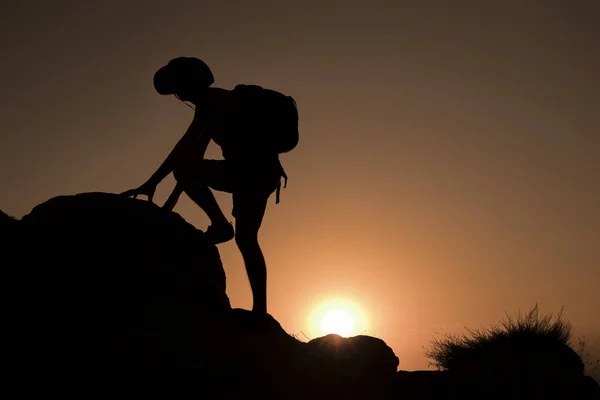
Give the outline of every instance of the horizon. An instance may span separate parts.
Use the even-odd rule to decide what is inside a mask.
[[[300,111],[300,145],[280,158],[290,178],[278,205],[271,196],[259,238],[267,261],[269,311],[291,335],[311,335],[311,315],[324,302],[342,299],[356,304],[367,322],[359,333],[382,338],[400,358],[400,370],[430,369],[422,349],[438,331],[453,332],[495,324],[505,316],[539,305],[541,313],[558,313],[564,305],[564,316],[572,321],[574,336],[600,334],[595,303],[600,305],[600,155],[598,83],[600,30],[595,21],[600,12],[594,3],[501,2],[479,6],[457,3],[432,7],[417,3],[404,7],[377,0],[364,7],[352,2],[342,9],[329,2],[287,3],[271,1],[206,8],[191,2],[178,7],[157,2],[107,2],[83,5],[73,1],[44,2],[22,1],[8,6],[2,16],[3,88],[1,99],[0,181],[4,190],[0,210],[19,219],[40,203],[58,195],[97,191],[118,193],[139,185],[153,173],[186,130],[193,112],[171,97],[156,95],[152,86],[153,73],[172,58],[183,55],[200,57],[213,69],[216,87],[232,88],[239,83],[259,84],[294,96]],[[227,278],[227,293],[234,308],[251,308],[251,294],[241,255],[233,241],[218,246]],[[209,219],[184,194],[174,211],[200,230],[205,230]],[[158,188],[154,202],[161,205],[175,185],[171,175]],[[231,211],[231,196],[218,192],[215,196],[228,218]],[[206,158],[222,158],[219,149],[212,143]]]

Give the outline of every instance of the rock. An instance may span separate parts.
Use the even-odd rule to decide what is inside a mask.
[[[0,210],[0,242],[2,246],[1,256],[4,260],[3,264],[10,263],[10,261],[17,257],[15,245],[18,240],[17,238],[20,226],[19,221],[3,212]]]
[[[308,348],[315,354],[327,360],[331,360],[335,363],[335,367],[344,373],[355,377],[366,376],[381,377],[394,375],[399,364],[399,360],[390,347],[386,345],[384,341],[380,339],[364,335],[360,335],[352,337],[344,338],[336,334],[330,334],[323,337],[317,338],[308,342]]]
[[[26,235],[25,242],[29,256],[35,260],[58,261],[57,268],[41,269],[38,273],[50,273],[54,278],[64,273],[73,283],[79,277],[78,286],[88,295],[97,290],[103,292],[106,284],[110,283],[112,290],[111,301],[144,303],[158,294],[192,302],[206,309],[215,310],[230,309],[229,301],[225,293],[225,275],[217,248],[204,241],[204,234],[175,213],[167,211],[148,201],[132,199],[113,194],[99,193],[87,193],[78,195],[56,197],[36,207],[19,221]]]
[[[18,221],[13,217],[12,217],[1,211],[0,212],[0,228],[2,231],[7,230],[15,226]]]
[[[332,394],[332,398],[385,398],[393,393],[395,386],[395,375],[399,363],[398,359],[390,347],[381,339],[363,335],[345,338],[335,334],[331,334],[309,341],[307,345],[308,350],[318,361],[315,366],[322,369],[324,373],[329,375],[326,379],[339,382],[339,386],[348,390]]]
[[[389,393],[377,375],[395,372],[398,361],[392,351],[379,339],[364,337],[344,339],[342,358],[330,351],[331,337],[305,344],[288,335],[273,317],[259,318],[249,311],[231,308],[226,294],[225,275],[217,248],[205,241],[204,235],[178,215],[148,202],[105,193],[85,193],[72,196],[58,196],[36,207],[19,221],[0,215],[0,233],[11,240],[10,257],[3,251],[5,282],[10,282],[5,303],[5,343],[11,343],[4,360],[9,367],[4,379],[23,395],[35,395],[38,387],[44,394],[79,397],[93,394],[177,397],[178,392],[202,398],[320,399],[334,398],[355,399],[370,393],[381,399]],[[349,370],[360,379],[350,379]]]
[[[59,387],[75,382],[94,384],[96,378],[106,381],[115,381],[126,377],[157,375],[165,370],[206,369],[208,364],[195,362],[199,344],[210,335],[211,321],[231,308],[225,292],[225,276],[217,249],[205,241],[203,234],[176,214],[163,210],[150,202],[102,193],[86,193],[81,195],[56,197],[36,207],[19,221],[16,250],[20,256],[10,261],[11,298],[17,307],[11,312],[14,340],[22,344],[16,362],[26,369],[33,363],[42,371],[49,385]]]

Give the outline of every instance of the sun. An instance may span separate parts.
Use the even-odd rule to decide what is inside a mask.
[[[354,319],[350,313],[343,309],[333,309],[335,310],[328,311],[321,320],[320,326],[322,334],[326,335],[332,333],[342,336],[349,336],[353,332],[355,323]]]
[[[354,336],[360,334],[366,330],[366,318],[365,313],[359,305],[354,302],[344,299],[331,299],[325,301],[316,307],[312,312],[309,318],[309,331],[312,338],[318,337],[330,334],[337,334],[344,337]]]

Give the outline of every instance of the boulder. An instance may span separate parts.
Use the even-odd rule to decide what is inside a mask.
[[[356,378],[363,377],[375,378],[390,377],[394,376],[397,370],[399,364],[399,360],[392,350],[383,340],[365,335],[361,335],[345,338],[335,334],[330,334],[319,338],[316,338],[308,342],[308,348],[312,353],[321,358],[326,362],[333,362],[332,367],[337,369],[342,373]]]

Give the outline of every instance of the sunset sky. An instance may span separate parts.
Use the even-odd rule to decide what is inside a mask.
[[[267,260],[269,311],[290,334],[315,336],[310,317],[327,301],[348,301],[361,310],[361,333],[384,338],[400,359],[400,369],[427,369],[423,348],[436,332],[491,325],[508,313],[528,310],[538,301],[542,312],[563,312],[573,323],[577,335],[600,333],[600,47],[600,4],[595,0],[499,1],[349,1],[154,1],[49,1],[7,0],[0,6],[0,116],[0,210],[19,218],[53,196],[93,191],[120,192],[141,185],[158,167],[187,128],[194,112],[172,97],[159,96],[152,87],[153,72],[176,56],[201,57],[213,69],[217,87],[232,88],[239,83],[259,84],[294,96],[300,108],[300,146],[281,158],[290,179],[278,205],[271,199],[259,238]],[[234,307],[251,308],[251,294],[241,255],[233,241],[219,246],[227,277],[227,293]],[[175,210],[199,229],[206,229],[209,219],[184,195]],[[161,205],[175,185],[171,175],[159,187],[155,200]],[[227,216],[231,213],[231,195],[216,194]],[[207,156],[220,159],[220,150],[212,144]]]

